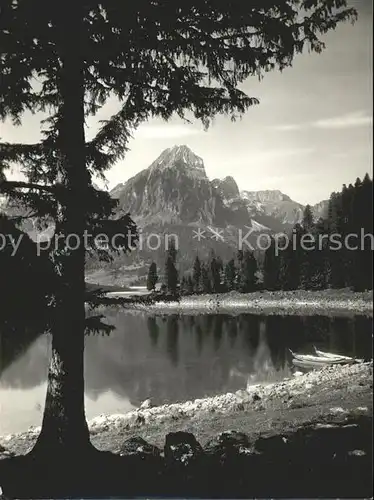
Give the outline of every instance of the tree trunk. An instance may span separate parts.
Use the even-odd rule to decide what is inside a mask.
[[[65,189],[64,197],[60,202],[60,215],[56,225],[56,232],[63,236],[58,242],[54,242],[55,258],[60,268],[61,284],[56,292],[58,304],[52,334],[52,354],[49,367],[47,392],[41,433],[33,451],[35,453],[55,451],[60,456],[83,453],[90,449],[89,435],[84,406],[84,377],[85,283],[84,275],[85,253],[83,237],[86,225],[86,199],[88,174],[85,163],[84,104],[84,87],[83,58],[80,52],[82,45],[80,40],[83,32],[82,19],[79,4],[73,5],[67,1],[60,14],[60,44],[59,49],[61,54],[60,91],[61,99],[58,144],[61,157],[60,172]],[[79,243],[79,248],[67,250],[65,246],[68,241],[74,247]]]

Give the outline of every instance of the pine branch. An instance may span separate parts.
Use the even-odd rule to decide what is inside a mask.
[[[118,113],[112,116],[109,120],[101,121],[102,127],[92,141],[87,144],[87,153],[88,160],[92,162],[95,172],[101,172],[108,169],[117,161],[123,158],[128,150],[128,142],[132,137],[132,133],[136,128],[141,119],[145,118],[141,111],[136,112],[132,101],[133,97],[130,94]]]
[[[28,220],[32,218],[38,217],[38,213],[35,211],[33,212],[29,212],[28,214],[24,215],[10,216],[8,220],[13,221],[17,224],[25,220]]]
[[[86,318],[86,334],[92,333],[97,334],[103,334],[108,335],[116,328],[112,325],[110,325],[101,321],[104,317],[104,315],[95,315],[97,316],[93,316]]]
[[[9,192],[15,189],[25,189],[45,191],[51,193],[56,193],[58,190],[63,189],[63,186],[48,186],[39,184],[20,181],[2,181],[0,184],[0,191]]]

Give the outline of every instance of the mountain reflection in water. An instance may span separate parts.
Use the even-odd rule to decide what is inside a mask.
[[[157,403],[172,402],[198,398],[225,392],[233,392],[249,384],[273,382],[291,376],[289,349],[302,352],[312,352],[313,344],[324,350],[360,357],[371,357],[372,319],[358,316],[353,318],[255,316],[244,314],[236,316],[222,315],[183,315],[151,316],[141,313],[134,313],[111,307],[106,312],[107,320],[116,327],[110,336],[86,336],[85,365],[86,399],[87,418],[103,413],[127,412],[151,395]],[[31,425],[40,425],[45,396],[47,372],[51,341],[50,336],[42,335],[36,339],[6,338],[0,332],[0,435],[23,430]]]

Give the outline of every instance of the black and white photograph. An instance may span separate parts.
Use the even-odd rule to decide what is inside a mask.
[[[43,499],[256,499],[373,498],[372,446],[373,432],[373,4],[367,0],[0,0],[0,500]]]

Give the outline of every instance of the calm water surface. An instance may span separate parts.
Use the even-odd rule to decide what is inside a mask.
[[[88,420],[101,413],[121,413],[129,411],[151,396],[159,403],[182,401],[236,390],[246,387],[247,383],[264,383],[283,379],[293,374],[288,349],[303,352],[312,352],[313,345],[329,351],[366,358],[371,357],[372,320],[364,317],[353,318],[252,316],[248,315],[149,316],[142,313],[131,313],[116,309],[109,309],[106,314],[108,319],[116,328],[110,336],[86,336],[85,365],[86,397],[86,411]],[[51,338],[47,334],[34,339],[6,338],[0,334],[0,435],[22,431],[31,426],[41,424],[46,387],[48,360],[50,352]]]

